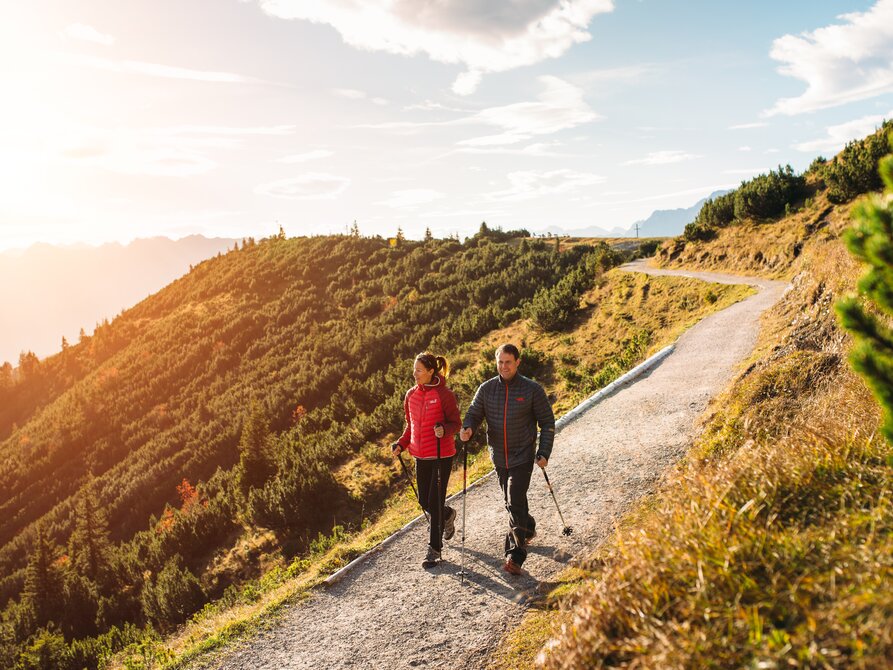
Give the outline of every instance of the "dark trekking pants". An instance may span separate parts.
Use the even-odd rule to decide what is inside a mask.
[[[533,537],[535,530],[535,520],[529,513],[528,508],[527,493],[535,463],[531,463],[507,469],[496,467],[500,485],[504,495],[505,505],[509,515],[509,525],[510,529],[505,538],[505,551],[506,557],[510,557],[518,566],[522,565],[527,555],[527,551],[524,545],[526,540]]]
[[[444,507],[447,485],[451,471],[453,456],[438,459],[416,459],[416,469],[418,490],[422,507],[428,512],[430,519],[430,536],[429,543],[431,547],[439,551],[442,549],[443,521],[452,508]],[[441,483],[439,495],[437,481],[437,465],[439,463]]]

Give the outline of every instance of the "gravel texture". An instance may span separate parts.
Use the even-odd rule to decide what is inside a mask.
[[[506,514],[495,477],[469,491],[466,510],[465,581],[457,575],[462,557],[460,500],[456,536],[444,545],[444,562],[433,570],[424,570],[420,564],[425,552],[427,528],[419,523],[363,562],[334,585],[315,590],[309,598],[282,611],[253,637],[193,666],[197,668],[259,669],[416,668],[482,668],[503,635],[520,621],[530,597],[551,590],[551,581],[574,557],[584,555],[610,534],[614,522],[635,500],[652,491],[663,472],[683,455],[695,436],[696,419],[754,348],[761,314],[783,294],[784,283],[708,273],[651,269],[640,261],[623,267],[630,271],[693,277],[720,283],[748,283],[761,289],[757,294],[703,320],[680,337],[675,352],[641,377],[608,397],[563,429],[557,436],[548,471],[566,522],[574,529],[572,536],[561,535],[562,525],[541,473],[534,472],[529,495],[531,513],[537,520],[538,536],[533,543],[521,577],[510,576],[501,570]]]

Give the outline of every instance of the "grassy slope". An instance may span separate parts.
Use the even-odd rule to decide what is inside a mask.
[[[750,667],[884,668],[893,664],[893,518],[891,507],[893,450],[876,436],[879,414],[867,389],[846,364],[847,337],[837,328],[832,309],[835,300],[853,289],[859,270],[839,242],[839,233],[848,223],[848,207],[830,208],[820,201],[775,225],[731,227],[706,244],[665,247],[665,264],[789,277],[793,287],[766,318],[752,364],[713,405],[700,441],[665,486],[624,522],[609,544],[597,550],[587,568],[593,573],[559,609],[554,597],[545,601],[550,625],[532,617],[506,640],[492,667],[530,667],[537,653],[547,667],[717,668]],[[550,634],[556,637],[547,646],[536,645]],[[518,657],[518,649],[539,649]]]
[[[676,339],[682,331],[711,312],[721,309],[748,295],[752,289],[742,286],[707,285],[690,279],[636,275],[615,271],[609,271],[583,299],[585,306],[566,333],[541,333],[525,319],[493,332],[474,345],[467,345],[453,356],[453,363],[460,371],[452,383],[457,384],[478,365],[489,365],[496,344],[507,340],[518,341],[540,353],[537,376],[555,397],[556,414],[562,414],[587,395],[562,377],[561,371],[591,364],[600,367],[622,359],[624,340],[635,331],[648,330],[650,344],[621,361],[627,368]],[[174,635],[135,647],[117,658],[112,667],[123,667],[125,660],[137,667],[181,667],[191,659],[218,648],[270,622],[270,616],[285,604],[297,601],[334,570],[376,544],[417,515],[417,504],[407,488],[386,499],[383,511],[364,520],[359,528],[317,540],[311,552],[287,564],[278,556],[263,557],[272,566],[265,576],[232,590],[220,601],[208,605]],[[384,443],[380,453],[361,453],[338,470],[337,478],[347,484],[360,496],[363,490],[400,477],[399,470],[387,457]],[[470,457],[470,479],[474,481],[492,468],[485,452]],[[263,539],[247,536],[239,543],[245,555]],[[451,478],[454,491],[460,486],[459,478]],[[238,564],[244,557],[234,556],[230,560]]]

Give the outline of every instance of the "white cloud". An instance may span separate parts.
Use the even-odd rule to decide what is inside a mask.
[[[281,136],[293,134],[297,127],[293,125],[265,126],[247,126],[243,127],[233,126],[192,126],[174,126],[155,129],[153,132],[159,135],[209,135],[232,136],[252,136],[256,135]]]
[[[546,88],[538,97],[538,102],[517,103],[505,106],[488,108],[468,118],[468,122],[486,124],[502,129],[504,133],[494,136],[474,138],[459,143],[468,146],[490,146],[496,144],[512,144],[539,135],[548,135],[586,123],[600,118],[583,99],[583,90],[554,76],[543,76],[538,79]]]
[[[566,157],[569,155],[551,150],[555,147],[564,146],[559,142],[549,142],[547,143],[534,143],[518,149],[501,147],[493,148],[487,148],[468,146],[444,154],[441,158],[450,155],[457,153],[480,155],[510,155],[534,157]]]
[[[70,125],[56,142],[56,153],[70,163],[95,167],[123,174],[168,177],[189,177],[206,173],[217,167],[218,163],[203,153],[209,149],[237,149],[240,145],[240,137],[261,135],[272,136],[290,135],[294,132],[295,126],[228,127],[224,126],[177,126],[153,128],[102,128]]]
[[[349,186],[351,182],[350,178],[323,173],[309,173],[296,177],[283,179],[255,186],[254,192],[258,194],[291,199],[307,200],[312,199],[332,199],[344,192]]]
[[[761,128],[770,125],[766,122],[753,122],[749,123],[746,123],[729,126],[729,130],[748,129]]]
[[[641,63],[632,65],[591,70],[576,74],[569,77],[573,82],[587,88],[596,85],[602,85],[609,82],[618,82],[629,85],[637,84],[644,77],[658,74],[665,69],[666,65],[651,63]]]
[[[628,160],[623,164],[628,165],[658,165],[673,164],[703,157],[701,155],[693,154],[677,150],[663,151],[651,152],[644,158]]]
[[[390,199],[376,203],[399,209],[404,208],[414,208],[444,198],[444,194],[438,191],[429,189],[410,189],[393,192]]]
[[[80,23],[69,24],[63,31],[63,35],[73,39],[90,42],[106,46],[110,46],[114,44],[116,40],[113,36],[101,33],[92,26]]]
[[[333,156],[334,152],[327,150],[317,150],[298,154],[294,154],[278,159],[277,162],[286,163],[300,163],[327,158]]]
[[[739,152],[749,152],[753,149],[749,146],[740,146],[738,149]]]
[[[475,91],[485,73],[500,72],[561,56],[574,45],[591,40],[587,27],[594,16],[613,10],[613,0],[518,0],[508,3],[472,2],[446,2],[440,0],[295,0],[257,0],[264,11],[279,18],[304,20],[333,27],[347,44],[359,49],[405,55],[427,54],[432,60],[443,63],[464,65],[467,70],[458,76],[453,86],[454,93],[465,95]]]
[[[115,147],[107,149],[101,145],[88,146],[67,150],[64,155],[69,158],[114,172],[132,175],[144,175],[160,177],[190,177],[206,173],[217,167],[218,163],[199,153],[176,147],[139,147]]]
[[[347,88],[335,88],[330,90],[334,95],[351,100],[369,100],[374,104],[381,106],[385,106],[390,104],[388,100],[382,97],[371,97],[365,92],[360,90]]]
[[[331,90],[337,96],[349,99],[357,99],[355,100],[364,99],[368,96],[366,93],[362,91],[354,89],[340,88],[336,88]]]
[[[127,74],[139,74],[155,77],[209,82],[220,83],[255,83],[259,80],[228,72],[210,71],[204,71],[160,64],[126,60],[121,61],[77,54],[61,54],[60,57],[67,61],[98,69]]]
[[[426,100],[423,102],[402,107],[404,111],[412,111],[416,110],[429,111],[442,110],[460,113],[467,113],[468,110],[459,109],[445,106],[445,105],[430,100]]]
[[[778,114],[793,115],[867,99],[893,91],[893,0],[880,0],[866,12],[848,13],[837,18],[842,22],[799,35],[786,35],[774,41],[769,56],[783,64],[777,70],[782,74],[806,82],[807,90],[798,97],[781,99],[763,114],[770,116]]]
[[[508,189],[487,194],[488,199],[499,201],[510,201],[525,200],[550,195],[567,193],[583,187],[596,185],[604,182],[606,178],[597,174],[577,172],[569,169],[561,169],[547,172],[525,171],[517,171],[506,175],[511,185]]]
[[[480,125],[492,127],[502,131],[495,135],[480,136],[460,141],[460,146],[473,147],[503,146],[528,140],[536,136],[551,134],[602,118],[583,100],[583,90],[555,76],[543,76],[538,79],[545,88],[536,102],[524,102],[485,109],[473,114],[449,121],[415,122],[393,122],[359,126],[360,127],[412,133],[425,128]]]
[[[825,137],[815,139],[794,145],[794,148],[800,151],[812,153],[819,152],[826,152],[834,154],[841,150],[849,142],[856,139],[860,139],[872,133],[880,127],[885,119],[893,119],[893,109],[886,115],[873,115],[860,118],[841,124],[830,126]]]

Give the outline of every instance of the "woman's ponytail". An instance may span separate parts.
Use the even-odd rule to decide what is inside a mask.
[[[442,356],[438,356],[435,358],[437,365],[437,371],[443,379],[447,379],[449,374],[449,364],[446,358]]]

